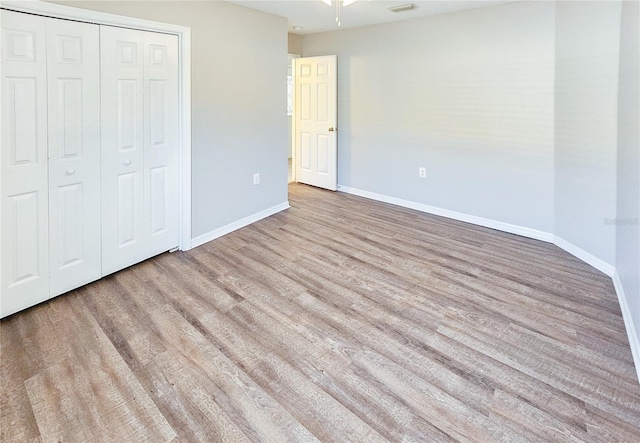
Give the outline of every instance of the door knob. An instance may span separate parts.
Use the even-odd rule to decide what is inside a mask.
[[[75,174],[76,170],[75,172],[75,169],[69,169],[66,171],[66,175],[70,175],[68,176]]]
[[[330,132],[334,132],[336,130],[332,127],[331,127],[327,130]]]
[[[125,160],[124,163],[125,166],[127,166],[131,165],[132,161],[130,160]]]

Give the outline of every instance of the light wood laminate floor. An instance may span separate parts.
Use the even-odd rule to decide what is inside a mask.
[[[553,245],[343,194],[292,184],[289,191],[292,208],[186,253],[165,254],[1,321],[1,441],[6,442],[108,442],[377,441],[477,441],[640,442],[640,391],[612,280]]]

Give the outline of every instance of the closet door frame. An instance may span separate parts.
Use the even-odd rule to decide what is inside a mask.
[[[179,131],[179,181],[180,185],[179,196],[179,249],[185,251],[192,248],[191,229],[191,29],[188,27],[105,13],[40,1],[29,1],[0,0],[0,8],[8,10],[102,25],[116,26],[145,31],[158,32],[176,35],[178,39],[179,97],[180,110],[179,115],[180,126]]]

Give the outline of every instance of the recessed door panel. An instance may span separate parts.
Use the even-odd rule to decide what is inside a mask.
[[[45,18],[37,16],[2,10],[1,19],[1,106],[0,199],[0,245],[0,316],[3,317],[43,301],[49,298],[49,263],[47,142],[47,80]]]
[[[58,79],[58,104],[57,115],[60,140],[60,148],[59,152],[60,158],[68,158],[79,157],[82,155],[83,137],[83,108],[82,97],[83,83],[81,78],[74,79]]]
[[[312,97],[311,84],[302,84],[300,87],[300,106],[299,110],[300,114],[300,119],[304,121],[310,121],[312,118]]]
[[[125,41],[119,40],[115,42],[115,58],[117,66],[126,67],[137,67],[137,61],[139,57],[139,42],[135,41]],[[138,38],[134,35],[129,34],[135,39]],[[125,33],[128,33],[128,29]]]
[[[319,83],[317,86],[317,121],[320,123],[328,123],[329,119],[329,98],[328,85],[325,83]]]
[[[38,160],[38,121],[37,78],[31,77],[11,77],[6,79],[7,96],[9,104],[9,124],[7,128],[9,137],[10,165],[15,166],[19,165],[36,164]]]
[[[3,28],[2,33],[2,53],[2,59],[5,61],[32,62],[36,61],[36,41],[38,40],[37,31],[27,31],[13,28],[14,25],[19,28],[20,24],[10,25],[12,28]],[[9,20],[13,20],[10,16]]]
[[[163,45],[149,44],[149,66],[153,68],[165,68],[167,61],[167,46]]]
[[[298,62],[299,70],[299,77],[302,78],[307,78],[312,76],[312,64]]]
[[[61,63],[82,64],[82,43],[83,39],[79,36],[62,35],[58,34],[55,38],[57,42],[57,53],[56,62]]]
[[[329,171],[329,145],[330,141],[328,136],[323,134],[319,134],[317,138],[317,172],[321,174],[327,174]]]
[[[152,80],[149,84],[149,96],[150,104],[149,115],[150,135],[149,133],[151,147],[161,146],[166,144],[166,136],[165,131],[167,127],[165,116],[166,114],[166,106],[165,106],[167,87],[165,80]]]
[[[136,89],[139,82],[135,80],[119,79],[117,82],[117,124],[118,150],[122,151],[135,149],[138,138],[136,133],[139,122],[137,104],[138,95]]]
[[[118,221],[117,225],[118,235],[118,247],[126,246],[135,241],[137,233],[136,224],[136,213],[135,209],[137,188],[136,177],[136,173],[121,174],[118,178],[118,198],[117,211]]]
[[[57,257],[58,263],[51,263],[58,268],[52,268],[52,272],[83,261],[83,225],[84,221],[83,212],[83,203],[84,199],[82,183],[75,183],[59,187],[58,192],[58,226],[59,232],[56,238],[60,240],[59,250],[60,252]]]
[[[46,19],[47,43],[48,96],[49,186],[50,264],[50,287],[51,297],[60,294],[99,278],[101,274],[101,256],[100,121],[99,29],[97,25],[54,19]]]
[[[311,154],[312,148],[311,144],[312,140],[312,135],[309,133],[300,133],[301,139],[300,145],[301,147],[300,151],[301,157],[300,162],[301,160],[301,168],[307,170],[311,170]]]
[[[325,77],[327,77],[329,73],[329,64],[325,63],[318,63],[317,66],[317,74],[318,78]]]
[[[8,283],[9,288],[22,284],[39,277],[41,268],[39,258],[42,246],[39,237],[38,223],[41,219],[39,215],[39,203],[38,192],[31,192],[9,197],[10,203],[7,216],[11,222],[9,233],[9,248],[11,256],[10,263],[14,264]]]
[[[150,178],[151,215],[150,219],[151,223],[151,235],[157,234],[167,229],[167,223],[169,202],[167,200],[167,184],[167,166],[161,166],[150,170],[151,177]]]

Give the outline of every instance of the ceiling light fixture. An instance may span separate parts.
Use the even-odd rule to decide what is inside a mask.
[[[330,6],[333,4],[335,6],[336,12],[336,22],[338,27],[342,26],[341,25],[341,11],[342,7],[344,7],[348,6],[358,0],[322,0],[324,3]]]
[[[406,5],[402,5],[388,8],[390,11],[396,13],[409,11],[414,9],[418,9],[416,4],[404,4]]]

